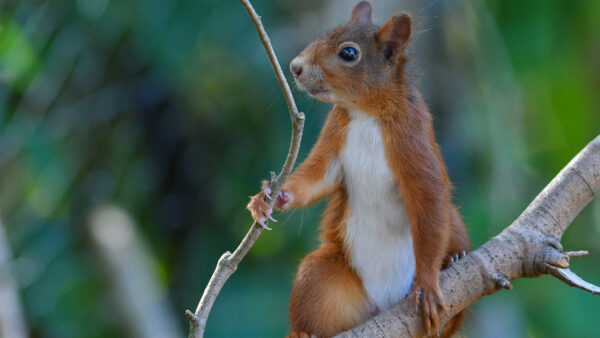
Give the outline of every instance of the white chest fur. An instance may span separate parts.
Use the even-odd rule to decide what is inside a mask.
[[[350,255],[350,263],[359,275],[372,302],[381,310],[387,309],[403,298],[410,290],[415,272],[415,263],[410,226],[399,191],[398,186],[391,173],[385,154],[380,125],[376,119],[358,111],[351,111],[351,121],[348,126],[346,143],[340,157],[349,199],[350,215],[347,221],[345,238]]]

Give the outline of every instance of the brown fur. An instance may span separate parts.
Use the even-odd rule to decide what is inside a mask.
[[[286,184],[284,189],[289,192],[293,192],[294,198],[291,202],[290,207],[303,207],[308,206],[330,195],[337,186],[323,186],[322,189],[306,189],[309,187],[314,187],[324,176],[331,158],[341,151],[346,135],[345,128],[349,122],[349,118],[346,111],[338,107],[334,107],[327,117],[325,124],[320,134],[317,142],[309,154],[308,158],[296,169]]]
[[[324,337],[328,337],[349,329],[365,321],[370,317],[368,297],[356,272],[348,265],[340,235],[339,226],[343,224],[347,211],[347,197],[344,189],[339,187],[333,195],[324,217],[323,224],[324,234],[332,240],[325,238],[321,246],[315,251],[306,256],[300,265],[295,280],[290,302],[290,318],[292,330],[298,332],[305,332]]]
[[[452,318],[440,332],[438,312],[443,310],[444,299],[439,289],[439,272],[450,263],[450,258],[469,250],[469,242],[464,225],[456,208],[451,201],[452,187],[433,130],[432,118],[409,72],[404,51],[410,40],[411,17],[403,13],[395,14],[381,29],[370,22],[370,4],[361,1],[354,9],[350,23],[340,26],[310,44],[298,57],[304,60],[302,73],[296,80],[299,85],[318,99],[336,104],[329,115],[317,142],[306,160],[294,173],[284,188],[291,198],[288,207],[304,207],[331,195],[331,200],[323,215],[320,247],[303,260],[296,275],[290,303],[290,318],[293,337],[301,337],[306,334],[327,337],[351,328],[371,317],[373,313],[369,299],[360,278],[349,264],[344,240],[345,224],[349,209],[343,178],[333,183],[322,184],[330,163],[343,148],[346,137],[346,127],[350,121],[348,109],[358,109],[377,118],[380,124],[387,163],[398,185],[410,223],[416,264],[415,289],[415,301],[421,304],[426,329],[431,335],[436,331],[449,338],[459,327],[464,313]],[[336,55],[348,40],[360,47],[361,59],[354,64],[345,63]],[[254,213],[261,212],[259,208],[248,205]]]

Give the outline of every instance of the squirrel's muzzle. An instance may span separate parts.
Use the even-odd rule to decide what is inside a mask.
[[[294,78],[298,78],[302,73],[303,69],[302,61],[297,58],[299,57],[295,57],[290,64],[290,69],[294,77]]]

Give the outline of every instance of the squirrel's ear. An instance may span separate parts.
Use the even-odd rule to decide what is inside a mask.
[[[394,15],[384,26],[380,28],[377,34],[383,46],[383,52],[386,59],[390,59],[398,51],[402,50],[407,46],[409,41],[410,41],[412,29],[412,20],[410,15],[401,12]]]
[[[372,7],[368,1],[362,1],[355,5],[352,11],[350,23],[354,23],[371,24],[371,19]]]

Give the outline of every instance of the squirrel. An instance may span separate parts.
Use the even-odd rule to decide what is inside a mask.
[[[328,337],[352,328],[388,309],[411,293],[416,306],[420,305],[427,334],[449,337],[460,327],[464,311],[440,328],[439,314],[447,308],[439,284],[440,271],[466,255],[471,247],[461,216],[451,200],[452,186],[434,134],[431,115],[415,83],[405,51],[411,39],[412,17],[404,12],[397,13],[380,28],[371,22],[371,5],[366,0],[354,5],[349,23],[337,27],[308,45],[289,65],[298,87],[317,99],[334,105],[308,158],[295,170],[277,197],[275,207],[283,210],[308,206],[324,198],[330,198],[322,219],[320,247],[302,260],[294,280],[289,310],[292,333],[290,337]],[[251,198],[248,208],[256,222],[266,227],[272,212],[263,199],[270,197],[269,182],[265,181],[261,192]]]

